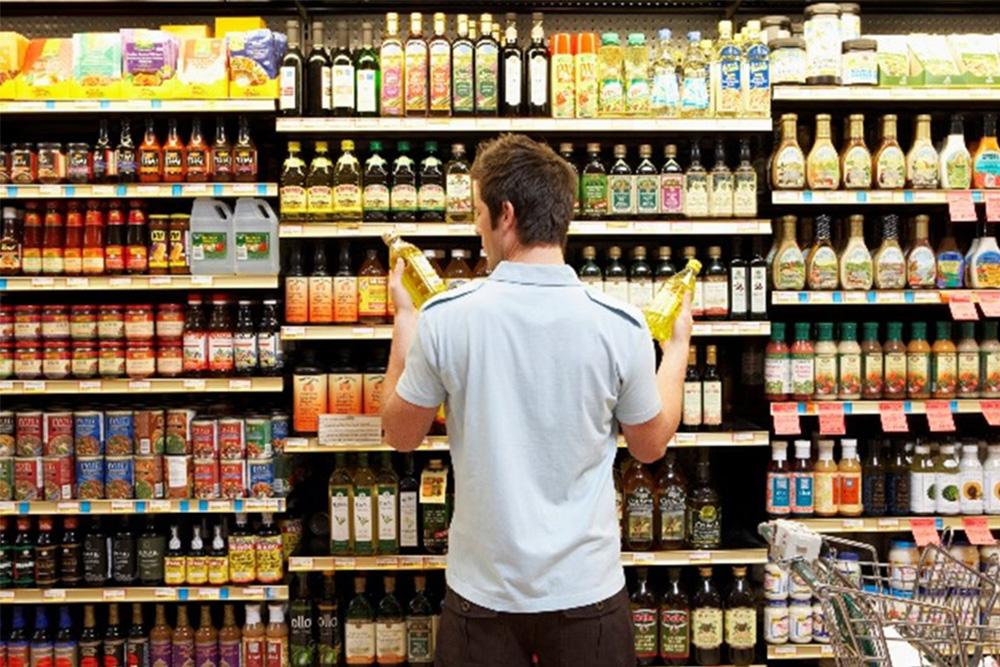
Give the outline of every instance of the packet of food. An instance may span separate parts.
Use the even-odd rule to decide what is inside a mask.
[[[953,59],[957,64],[959,69],[962,83],[966,85],[995,85],[1000,84],[1000,55],[997,51],[996,41],[992,35],[976,34],[951,34],[947,39]]]
[[[877,59],[879,70],[879,86],[910,86],[910,53],[905,35],[876,35],[871,37],[877,41]]]
[[[206,38],[185,39],[181,43],[181,54],[179,60],[179,89],[178,96],[193,99],[215,99],[228,97],[229,87],[226,45],[224,39]]]
[[[72,37],[73,43],[73,78],[70,87],[74,97],[90,99],[98,98],[111,99],[121,98],[122,66],[121,35],[117,33],[74,33]]]
[[[282,34],[263,29],[244,32],[230,33],[226,38],[229,57],[230,97],[276,98],[278,89],[277,80],[281,61],[287,49],[287,38]]]
[[[28,40],[17,32],[0,31],[0,99],[13,99],[16,94],[16,78],[22,69],[28,44]]]
[[[179,49],[176,37],[162,31],[141,29],[122,29],[123,75],[124,79],[123,92],[128,98],[155,99],[169,98],[176,96],[177,80],[177,62]]]
[[[961,81],[959,70],[952,58],[948,45],[947,39],[942,35],[920,34],[911,34],[908,38],[908,44],[911,54],[910,63],[911,85],[940,86],[960,85]]]
[[[27,99],[66,99],[70,97],[69,82],[72,77],[72,41],[67,38],[42,38],[30,40],[26,50],[22,72],[18,78],[17,97]]]

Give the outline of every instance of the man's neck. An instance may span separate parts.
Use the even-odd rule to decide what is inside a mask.
[[[508,261],[529,264],[550,264],[561,265],[565,263],[562,247],[555,245],[541,245],[543,246],[519,247],[515,248],[505,260]]]

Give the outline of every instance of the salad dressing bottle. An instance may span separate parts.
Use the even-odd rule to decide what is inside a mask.
[[[862,398],[868,400],[881,399],[883,391],[884,357],[882,347],[879,342],[877,322],[864,322],[863,327],[863,341],[861,345],[861,358]]]
[[[782,225],[781,240],[775,253],[772,262],[771,274],[774,288],[778,290],[801,290],[805,287],[806,269],[804,257],[796,239],[796,217],[792,215],[782,216]]]
[[[897,116],[893,114],[888,114],[882,117],[882,142],[874,157],[875,173],[875,182],[880,189],[900,189],[905,186],[906,178],[906,158],[897,140]]]
[[[994,320],[986,320],[983,326],[983,334],[979,345],[980,353],[980,374],[981,390],[980,394],[982,398],[1000,398],[1000,341],[998,341],[998,322]]]
[[[840,500],[839,495],[840,486],[839,481],[838,467],[833,458],[833,452],[834,444],[833,440],[820,440],[818,444],[819,448],[819,456],[814,468],[814,499],[815,505],[814,510],[816,517],[832,517],[837,515]]]
[[[846,290],[871,290],[873,282],[873,262],[869,251],[865,243],[863,231],[863,215],[853,215],[849,217],[850,231],[850,236],[840,258],[840,277],[841,287]]]
[[[925,399],[930,397],[930,358],[931,348],[926,339],[926,322],[913,322],[911,326],[911,334],[910,341],[907,347],[906,377],[907,397],[913,399]]]
[[[815,240],[809,252],[806,262],[807,281],[808,289],[813,290],[836,290],[839,284],[838,269],[838,258],[831,241],[831,221],[830,216],[823,214],[816,217],[815,234]]]
[[[928,289],[935,287],[936,273],[936,266],[935,255],[928,239],[929,218],[925,215],[919,215],[915,217],[914,234],[906,259],[906,278],[907,286],[911,289]]]
[[[972,160],[964,139],[964,117],[960,114],[954,114],[951,118],[951,130],[941,150],[939,158],[940,170],[940,185],[942,189],[969,189],[972,177]]]
[[[945,235],[941,240],[938,247],[936,258],[936,275],[935,283],[938,289],[951,289],[963,287],[965,280],[965,258],[958,247],[954,235],[954,224],[948,220],[945,227]]]
[[[815,139],[806,161],[806,177],[809,188],[813,190],[837,190],[841,181],[840,162],[839,155],[831,140],[831,116],[827,114],[817,114],[816,119]]]
[[[954,398],[957,388],[958,360],[958,351],[951,339],[952,335],[951,321],[937,321],[935,340],[931,350],[932,388],[932,397],[937,398]]]
[[[921,114],[916,117],[915,139],[906,157],[906,179],[909,187],[916,189],[938,189],[939,180],[938,153],[931,140],[931,116],[927,114]]]
[[[861,398],[862,386],[862,350],[857,341],[857,324],[853,322],[842,322],[840,326],[841,340],[838,345],[837,361],[838,365],[838,388],[837,398],[841,400],[856,400]]]
[[[882,217],[882,243],[874,258],[874,284],[879,289],[903,289],[906,285],[906,262],[898,240],[898,216],[891,214]]]
[[[905,397],[907,388],[907,350],[905,345],[902,341],[902,322],[888,322],[886,340],[882,348],[884,362],[883,387],[883,394],[886,399],[901,399]]]
[[[797,140],[797,114],[784,114],[781,118],[781,137],[780,142],[773,155],[770,172],[772,188],[778,190],[801,189],[805,187],[806,158]]]
[[[849,118],[849,128],[846,146],[841,157],[841,171],[843,179],[843,188],[848,189],[870,189],[872,182],[872,158],[864,140],[864,114],[851,114]]]
[[[960,329],[961,333],[959,342],[957,346],[957,394],[959,398],[977,398],[980,394],[980,367],[979,363],[980,349],[975,337],[975,322],[962,322]]]
[[[838,391],[838,373],[837,369],[838,353],[838,346],[833,340],[833,322],[821,322],[817,325],[817,341],[815,345],[814,380],[814,400],[836,400]]]

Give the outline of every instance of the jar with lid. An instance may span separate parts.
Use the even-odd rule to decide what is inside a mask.
[[[42,368],[44,377],[49,380],[62,380],[69,377],[72,358],[71,348],[68,339],[59,339],[44,341]]]
[[[125,347],[121,340],[101,340],[99,346],[98,373],[103,378],[122,378],[125,374],[125,366],[126,360]]]
[[[813,641],[822,644],[830,644],[830,639],[829,630],[826,623],[825,614],[822,604],[819,599],[814,599],[812,606],[812,635]]]
[[[770,45],[770,74],[773,84],[804,84],[806,80],[806,41],[800,37],[786,37],[775,39]]]
[[[66,162],[61,143],[53,142],[38,143],[37,158],[37,181],[42,184],[58,184],[64,182],[66,178]]]
[[[10,153],[10,181],[15,184],[32,184],[36,182],[37,178],[37,157],[33,149],[33,145],[29,143],[16,143],[12,145]]]
[[[178,377],[182,374],[183,368],[183,347],[181,338],[171,338],[167,339],[158,339],[157,344],[156,371],[157,375],[161,377],[172,378]]]
[[[0,341],[0,379],[8,379],[14,375],[14,344],[10,341]]]
[[[97,312],[97,306],[92,304],[80,304],[71,306],[70,313],[70,337],[74,340],[92,340],[96,339],[98,335]]]
[[[15,378],[22,380],[32,380],[40,378],[42,374],[42,347],[40,341],[36,339],[20,340],[16,341],[13,369]]]
[[[14,320],[13,331],[15,340],[32,340],[41,337],[41,307],[37,305],[29,305],[18,305],[14,307]]]
[[[156,335],[158,339],[179,339],[183,336],[185,318],[182,304],[176,303],[164,303],[157,306],[156,319]]]
[[[72,344],[72,350],[71,373],[73,377],[80,379],[86,379],[96,377],[98,373],[98,347],[96,341],[92,340],[75,340]]]
[[[848,40],[860,39],[861,35],[861,21],[860,16],[861,8],[859,4],[855,3],[839,3],[840,15],[840,21],[841,39]]]
[[[51,304],[43,307],[41,313],[41,336],[45,339],[57,339],[68,338],[70,335],[70,329],[68,309],[66,305],[56,304]]]
[[[842,83],[849,86],[868,85],[878,85],[877,41],[873,39],[858,39],[848,40],[843,42],[842,71]]]
[[[67,174],[67,179],[70,183],[77,184],[83,184],[90,183],[93,179],[93,173],[92,156],[88,144],[80,142],[68,143],[67,150],[67,159],[68,163]]]
[[[5,145],[0,144],[0,184],[6,184],[10,183],[10,153]]]
[[[765,565],[764,578],[764,597],[769,600],[782,600],[787,599],[788,595],[789,580],[788,571],[776,563],[769,562]]]
[[[842,42],[840,23],[840,7],[833,3],[818,3],[806,7],[804,14],[806,18],[804,33],[806,43],[807,73],[806,83],[813,85],[841,85],[841,64]]]
[[[227,376],[232,374],[235,367],[233,330],[228,299],[224,294],[217,294],[212,296],[212,307],[207,328],[208,336],[208,372],[214,376]]]
[[[787,600],[770,599],[766,603],[763,612],[764,637],[767,644],[786,644],[789,640],[789,610]]]
[[[153,308],[151,304],[130,304],[125,307],[124,318],[124,332],[126,340],[131,341],[141,341],[150,340],[154,337],[155,331]]]
[[[131,379],[145,379],[151,377],[156,371],[156,355],[152,340],[130,340],[127,345],[125,367],[125,373]]]
[[[890,587],[891,591],[913,591],[916,583],[919,554],[915,542],[906,540],[892,540],[888,554]]]
[[[148,272],[152,275],[162,275],[168,273],[169,255],[169,216],[165,214],[152,214],[148,216],[149,222],[149,243]]]
[[[859,555],[854,552],[841,552],[837,554],[836,566],[837,570],[849,580],[857,588],[861,588],[861,567]]]
[[[781,36],[779,33],[783,31],[790,32],[791,22],[789,16],[779,15],[770,15],[761,18],[761,30],[763,39],[770,49],[774,48],[772,42]]]
[[[813,607],[811,598],[806,600],[792,600],[789,605],[789,641],[796,644],[802,644],[811,643],[813,638],[812,626],[813,614]]]
[[[99,307],[97,328],[98,332],[98,337],[102,340],[121,340],[125,336],[124,313],[123,306],[111,304],[106,304]]]
[[[190,228],[190,214],[171,214],[169,219],[168,238],[168,273],[173,274],[189,274],[190,270],[186,250]]]
[[[4,304],[0,304],[0,341],[5,341],[13,339],[14,331],[14,310],[12,306]]]

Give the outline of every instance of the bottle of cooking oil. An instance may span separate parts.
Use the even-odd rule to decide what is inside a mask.
[[[650,112],[649,54],[644,33],[629,33],[624,55],[625,73],[625,110],[628,115],[647,116]]]
[[[696,259],[688,259],[687,266],[681,271],[662,282],[651,303],[643,310],[647,324],[654,339],[664,342],[671,338],[674,324],[682,306],[685,293],[693,295],[697,276],[701,269],[701,263]]]
[[[401,258],[406,262],[402,280],[403,285],[413,301],[415,307],[419,309],[428,299],[446,290],[445,284],[421,250],[411,243],[403,240],[395,232],[386,232],[382,237],[389,249],[390,261],[389,265],[390,271],[394,270],[397,258]]]
[[[620,43],[620,38],[617,33],[610,32],[602,34],[601,45],[598,54],[599,88],[599,116],[621,116],[624,112],[623,57],[623,50]]]
[[[683,74],[681,96],[681,116],[686,117],[705,117],[708,113],[710,99],[709,82],[709,65],[704,53],[700,47],[701,33],[697,31],[688,32],[688,46],[684,56],[682,67]]]

